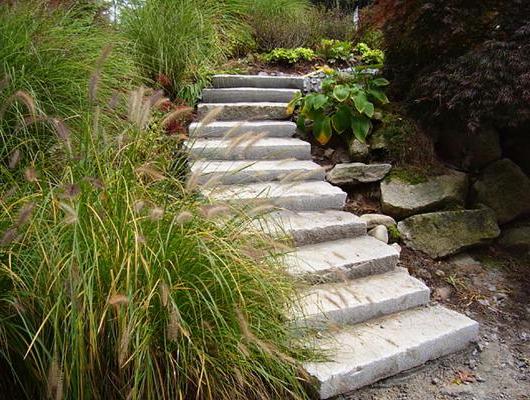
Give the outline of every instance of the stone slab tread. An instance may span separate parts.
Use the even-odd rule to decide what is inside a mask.
[[[429,302],[430,290],[424,283],[409,275],[408,271],[403,268],[396,268],[395,270],[382,274],[375,275],[350,281],[316,285],[311,287],[302,293],[299,307],[291,314],[297,325],[309,327],[332,325],[354,324],[413,308],[425,305]]]
[[[231,138],[252,133],[259,134],[263,134],[267,137],[292,137],[296,132],[297,127],[295,123],[290,121],[276,121],[273,120],[269,121],[214,121],[207,124],[203,124],[199,122],[192,123],[189,127],[190,136],[196,138]]]
[[[284,256],[288,273],[302,277],[311,282],[344,281],[348,279],[357,278],[386,272],[395,268],[399,258],[399,254],[395,248],[381,241],[370,236],[361,236],[298,247],[295,251]]]
[[[478,337],[478,324],[466,316],[440,306],[434,306],[409,310],[357,325],[344,327],[337,332],[325,334],[323,339],[317,341],[318,347],[327,352],[329,359],[325,362],[305,364],[305,367],[309,373],[317,378],[320,383],[320,398],[326,399],[340,394],[344,394],[387,377],[423,364],[428,361],[463,349]]]

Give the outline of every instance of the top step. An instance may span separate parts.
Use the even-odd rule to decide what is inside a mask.
[[[271,76],[249,75],[230,75],[227,74],[223,75],[213,75],[213,87],[218,88],[254,87],[255,88],[282,88],[303,90],[305,78],[298,76]]]

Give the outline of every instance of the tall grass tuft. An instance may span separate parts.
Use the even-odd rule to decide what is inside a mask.
[[[26,1],[22,2],[0,2],[0,82],[0,127],[2,131],[0,138],[0,162],[6,162],[8,149],[19,149],[24,156],[23,163],[38,156],[53,143],[59,119],[68,119],[68,125],[73,127],[84,123],[92,105],[89,93],[89,78],[97,68],[101,68],[98,80],[91,82],[91,87],[97,90],[100,101],[104,102],[111,98],[113,88],[127,88],[127,82],[137,80],[136,69],[122,38],[103,21],[95,20],[91,14],[80,10],[76,6],[64,7],[46,7],[46,2]],[[30,115],[33,127],[29,132],[19,129],[20,117]],[[53,115],[57,120],[46,119],[44,115]],[[30,97],[32,104],[27,104]]]
[[[198,98],[203,86],[207,83],[208,71],[217,65],[238,46],[241,41],[251,41],[250,30],[241,17],[245,9],[247,0],[175,0],[171,1],[161,0],[148,0],[139,2],[131,2],[129,7],[123,11],[121,26],[135,46],[135,53],[139,64],[143,67],[146,74],[151,77],[173,95],[192,102]]]
[[[109,135],[99,122],[103,109],[97,106],[82,131],[72,135],[71,152],[60,175],[50,179],[37,163],[14,188],[3,187],[0,197],[0,390],[10,398],[45,399],[306,399],[303,387],[306,380],[295,359],[302,360],[308,352],[298,343],[283,314],[293,301],[294,287],[276,260],[274,242],[259,234],[249,235],[253,219],[224,205],[205,203],[175,177],[174,149],[181,147],[177,136],[160,135],[162,117],[155,107],[161,96],[139,89],[127,97],[129,105],[118,106],[115,110],[129,109],[129,118],[116,110],[115,120],[123,127],[120,135]],[[56,145],[66,147],[66,141],[56,136]],[[3,169],[4,178],[10,174],[10,170]]]

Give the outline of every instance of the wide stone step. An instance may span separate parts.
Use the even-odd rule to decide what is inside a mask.
[[[237,204],[254,203],[259,203],[261,208],[264,201],[277,207],[297,211],[317,211],[327,209],[339,209],[343,208],[346,198],[346,194],[340,189],[331,185],[327,182],[315,181],[303,181],[301,182],[278,182],[256,183],[244,185],[225,185],[216,187],[212,189],[203,189],[202,193],[214,201],[219,202],[229,202]]]
[[[195,161],[191,168],[192,173],[198,177],[198,183],[202,184],[208,181],[212,181],[224,184],[238,184],[258,182],[276,181],[279,180],[287,182],[306,180],[324,180],[325,170],[317,164],[308,160],[289,160],[257,161],[250,160],[238,161],[229,161],[201,160]]]
[[[236,88],[224,88],[204,89],[202,93],[202,101],[206,103],[224,103],[247,102],[279,102],[288,103],[298,93],[301,91],[296,89],[260,88],[247,87],[249,88],[240,87]]]
[[[325,399],[349,392],[382,379],[423,364],[428,361],[463,349],[478,338],[478,324],[465,316],[437,305],[436,307],[409,310],[353,326],[344,327],[337,332],[327,334],[317,342],[317,346],[329,355],[329,361],[305,364],[306,370],[320,382],[320,398]]]
[[[401,268],[396,268],[395,270],[382,274],[375,275],[350,281],[318,285],[312,287],[302,294],[301,307],[294,312],[293,317],[297,325],[309,327],[321,327],[330,324],[352,324],[361,322],[413,308],[425,305],[429,302],[430,292],[429,288],[422,282],[409,275],[408,270]]]
[[[367,229],[365,224],[360,218],[353,214],[348,212],[335,210],[326,210],[324,211],[297,212],[289,211],[284,211],[272,213],[261,219],[256,222],[261,229],[275,236],[287,236],[292,238],[295,245],[299,246],[354,237],[366,234]]]
[[[232,139],[198,139],[187,143],[186,146],[192,158],[197,159],[222,160],[282,160],[286,159],[311,160],[311,145],[307,142],[294,138],[250,138],[241,137]]]
[[[264,120],[282,120],[287,119],[291,116],[287,112],[287,103],[271,102],[236,102],[232,103],[200,103],[197,107],[198,118],[201,119],[212,113],[211,115],[215,115],[215,120],[222,121]]]
[[[399,257],[398,251],[393,247],[386,244],[381,241],[370,236],[362,236],[349,238],[303,246],[286,255],[284,261],[290,274],[300,276],[311,282],[327,282],[340,281],[388,272],[396,267]]]
[[[304,78],[300,76],[271,76],[249,75],[235,75],[221,74],[219,75],[214,75],[212,81],[214,87],[219,88],[249,87],[266,88],[289,88],[302,90],[304,87]]]
[[[267,137],[281,137],[285,138],[292,137],[296,132],[297,128],[295,122],[285,121],[215,121],[207,124],[203,124],[199,122],[192,123],[189,128],[190,136],[196,138],[221,138],[228,137],[232,138],[239,136],[253,133],[258,134],[263,134]]]

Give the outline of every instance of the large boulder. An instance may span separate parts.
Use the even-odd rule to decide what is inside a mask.
[[[468,189],[468,178],[466,174],[452,170],[449,174],[427,178],[426,182],[416,183],[411,183],[398,178],[385,179],[381,184],[381,198],[382,210],[386,213],[398,218],[405,218],[412,215],[426,212],[439,210],[457,206],[463,206],[466,200]]]
[[[444,131],[439,135],[437,143],[437,148],[443,158],[454,165],[467,170],[479,170],[492,162],[500,159],[502,154],[498,132],[493,127],[487,127],[473,133],[467,132],[462,132],[456,129],[449,129]]]
[[[380,181],[389,173],[392,168],[390,164],[375,164],[353,163],[347,163],[345,164],[337,164],[327,175],[327,180],[331,183],[337,185],[355,185],[363,183],[371,183]]]
[[[530,180],[526,174],[514,163],[508,159],[502,159],[488,166],[483,172],[474,185],[474,191],[476,195],[476,202],[486,205],[495,211],[499,223],[503,224],[513,220],[518,217],[525,214],[530,213]]]
[[[416,215],[398,223],[398,229],[404,241],[409,247],[423,252],[434,258],[449,256],[469,247],[486,243],[499,236],[500,230],[497,224],[494,212],[486,207],[482,209],[438,212]]]
[[[498,244],[508,250],[515,251],[526,252],[530,252],[530,226],[518,226],[503,230],[502,235],[499,239]]]

